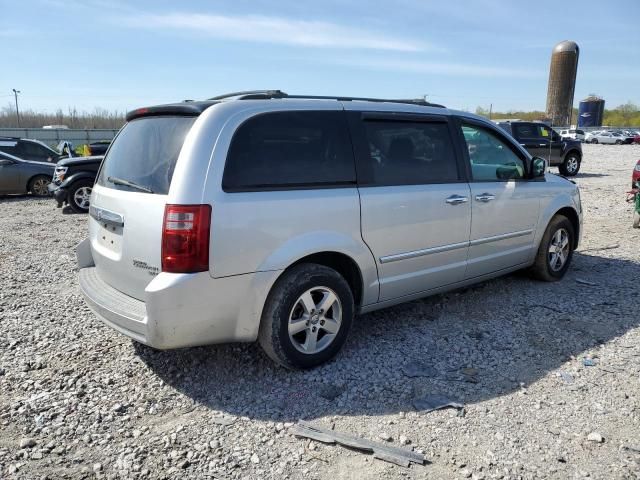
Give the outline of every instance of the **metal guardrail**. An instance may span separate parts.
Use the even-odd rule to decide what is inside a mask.
[[[100,140],[112,140],[118,131],[117,129],[54,129],[32,128],[0,128],[0,137],[13,137],[26,138],[38,140],[48,144],[55,145],[64,140],[70,142],[75,145],[85,144]]]

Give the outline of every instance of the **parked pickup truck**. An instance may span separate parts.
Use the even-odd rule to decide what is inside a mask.
[[[75,212],[81,213],[85,213],[89,211],[89,201],[94,182],[102,160],[104,156],[91,156],[87,157],[75,157],[62,160],[57,164],[53,178],[48,188],[49,192],[56,200],[58,208],[62,207],[63,203],[67,203]]]
[[[582,146],[581,141],[563,138],[549,126],[541,122],[511,121],[498,121],[497,124],[512,135],[532,156],[546,159],[551,166],[558,166],[560,173],[565,176],[575,176],[579,171],[582,159]]]

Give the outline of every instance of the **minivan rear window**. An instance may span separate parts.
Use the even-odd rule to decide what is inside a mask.
[[[107,153],[96,184],[110,188],[128,191],[137,191],[158,194],[164,194],[168,193],[177,159],[187,134],[195,121],[196,117],[176,116],[158,117],[144,117],[130,121],[117,136]]]
[[[224,171],[222,186],[225,191],[250,191],[276,189],[337,187],[355,184],[356,178],[354,157],[344,113],[335,111],[288,111],[262,114],[249,119],[238,128],[231,142]]]

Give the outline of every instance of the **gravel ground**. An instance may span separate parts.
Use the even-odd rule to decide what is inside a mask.
[[[640,329],[639,324],[640,232],[631,228],[631,208],[624,200],[633,165],[640,156],[640,146],[586,145],[583,172],[577,177],[586,213],[582,245],[565,280],[554,284],[535,282],[520,274],[359,317],[343,353],[333,362],[309,372],[291,372],[275,367],[255,345],[227,345],[161,352],[142,347],[102,325],[83,303],[75,281],[74,247],[86,234],[86,216],[60,213],[51,201],[19,197],[2,197],[0,223],[0,478],[312,478],[336,480],[362,478],[640,478]],[[425,452],[427,465],[401,468],[352,450],[310,442],[290,436],[287,429],[300,418],[344,432]],[[412,400],[428,393],[444,394],[467,405],[463,411],[448,409],[427,413],[415,411]],[[403,369],[414,362],[427,362],[427,377],[408,377]]]

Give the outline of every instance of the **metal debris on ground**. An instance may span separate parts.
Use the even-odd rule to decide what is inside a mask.
[[[592,359],[588,358],[584,358],[583,360],[583,364],[585,367],[589,367],[596,366],[596,361]]]
[[[308,438],[320,442],[330,444],[339,444],[343,446],[356,449],[373,454],[374,458],[380,459],[404,467],[409,467],[410,463],[414,463],[424,465],[426,461],[424,455],[405,448],[394,447],[387,444],[376,442],[323,428],[301,420],[288,431],[297,437]]]
[[[454,408],[459,410],[464,408],[463,404],[441,394],[427,394],[423,395],[417,396],[413,399],[413,405],[416,410],[425,412],[426,413],[440,409],[449,408]]]
[[[403,366],[403,372],[406,376],[411,377],[437,377],[439,373],[437,369],[428,364],[424,362],[417,361],[413,361],[408,363]]]
[[[583,249],[579,250],[580,252],[595,251],[600,251],[605,250],[616,249],[620,247],[620,245],[618,244],[612,244],[614,245],[610,245],[602,247],[598,247]]]
[[[213,417],[210,419],[212,423],[219,425],[225,426],[229,426],[233,424],[236,420],[236,418],[234,417],[221,416],[219,417]]]
[[[570,373],[562,371],[562,372],[559,373],[560,378],[566,383],[569,384],[573,383],[574,379],[572,375]]]

